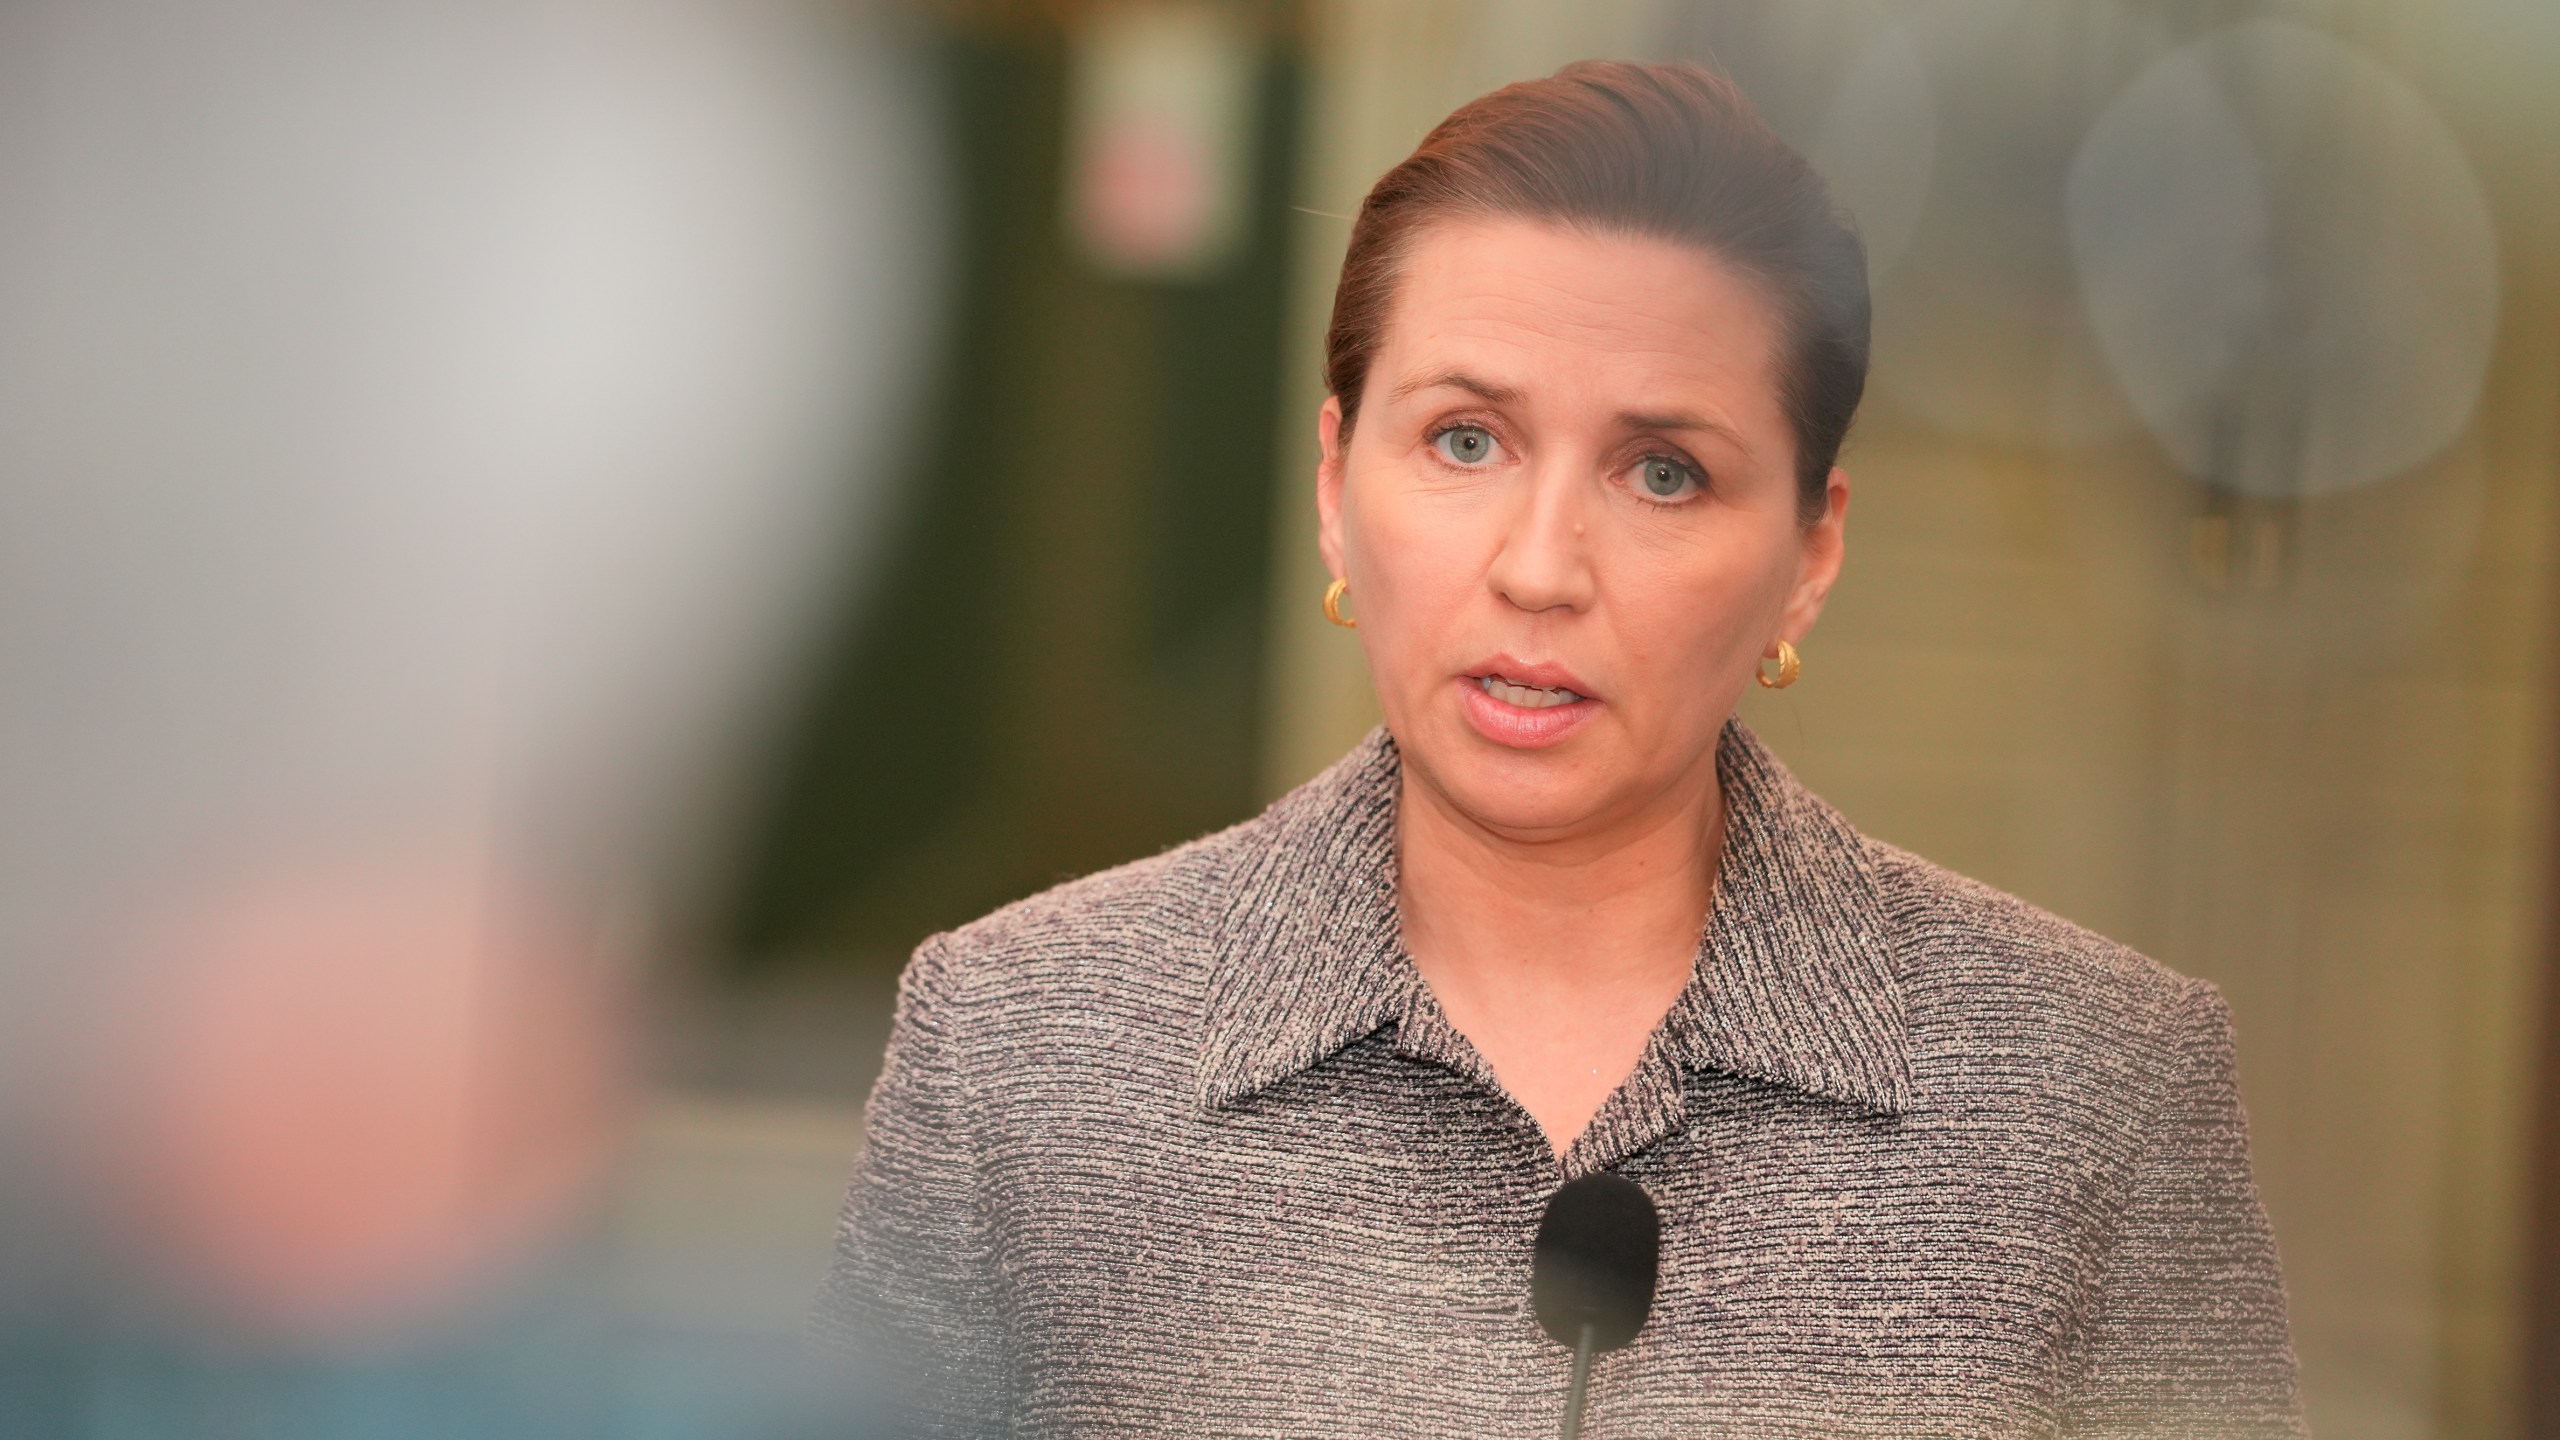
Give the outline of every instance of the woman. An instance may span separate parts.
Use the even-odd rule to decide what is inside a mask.
[[[1659,1286],[1644,1330],[1597,1366],[1588,1435],[2178,1435],[2300,1432],[2283,1288],[2249,1167],[2227,1012],[2215,989],[1860,834],[1792,778],[1732,714],[1745,684],[1787,685],[1841,563],[1850,482],[1834,462],[1865,379],[1868,313],[1861,248],[1814,176],[1721,80],[1696,67],[1581,64],[1462,107],[1369,194],[1354,228],[1331,324],[1318,491],[1327,609],[1363,643],[1386,724],[1338,764],[1243,826],[1028,900],[923,945],[910,967],[820,1316],[834,1331],[900,1357],[927,1420],[962,1433],[1549,1435],[1557,1426],[1571,1362],[1528,1311],[1532,1243],[1544,1205],[1565,1180],[1608,1169],[1640,1183],[1662,1215]]]

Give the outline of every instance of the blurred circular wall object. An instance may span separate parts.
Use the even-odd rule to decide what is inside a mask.
[[[2137,415],[2184,473],[2205,483],[2268,498],[2325,495],[2406,473],[2440,452],[2468,425],[2490,358],[2499,303],[2495,230],[2470,163],[2441,118],[2411,86],[2349,45],[2301,24],[2261,19],[2227,27],[2162,57],[2139,74],[2102,112],[2071,165],[2064,192],[2072,258],[2082,300],[2103,355]]]
[[[1898,265],[1925,210],[1935,169],[1939,117],[1931,77],[1915,35],[1889,11],[1877,10],[1862,18],[1861,37],[1820,116],[1807,147],[1810,160],[1831,185],[1835,198],[1852,213],[1866,243],[1870,278],[1878,283]]]
[[[2057,195],[2087,126],[2126,82],[2171,44],[2157,15],[2110,0],[2031,6],[2011,0],[1692,0],[1669,37],[1672,47],[1728,68],[1780,130],[1825,173],[1868,237],[1876,300],[1872,401],[1953,435],[2020,446],[2086,441],[2137,428],[2084,331]],[[2110,405],[2081,404],[2092,371]]]

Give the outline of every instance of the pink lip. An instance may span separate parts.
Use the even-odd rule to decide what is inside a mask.
[[[1497,654],[1470,668],[1464,675],[1471,681],[1494,675],[1516,684],[1572,691],[1588,699],[1593,697],[1592,692],[1580,678],[1562,666],[1551,662],[1529,663],[1504,654]]]
[[[1510,748],[1535,749],[1556,744],[1596,715],[1601,705],[1568,670],[1553,664],[1527,664],[1499,655],[1458,677],[1461,707],[1471,725],[1487,739]],[[1516,706],[1487,694],[1478,682],[1489,674],[1517,684],[1572,690],[1583,697],[1569,704],[1537,708]]]

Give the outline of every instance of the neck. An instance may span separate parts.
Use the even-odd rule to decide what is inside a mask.
[[[1724,806],[1711,749],[1692,775],[1640,808],[1565,834],[1509,834],[1472,817],[1409,765],[1404,769],[1399,817],[1399,898],[1406,944],[1434,989],[1463,1008],[1543,1004],[1549,997],[1653,994],[1685,984],[1712,899],[1723,832]]]

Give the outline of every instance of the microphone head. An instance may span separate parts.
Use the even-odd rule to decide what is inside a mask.
[[[1547,1335],[1569,1349],[1578,1345],[1584,1326],[1590,1326],[1594,1351],[1616,1350],[1631,1342],[1646,1321],[1654,1295],[1659,1265],[1660,1225],[1656,1206],[1642,1186],[1613,1172],[1595,1172],[1564,1184],[1550,1200],[1536,1238],[1531,1288],[1536,1318]]]

